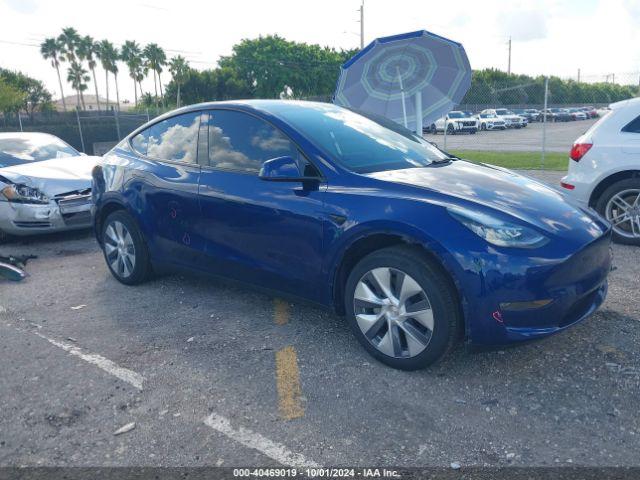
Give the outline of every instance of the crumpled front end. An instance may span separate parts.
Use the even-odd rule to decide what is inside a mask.
[[[46,204],[0,201],[0,230],[7,234],[19,236],[42,233],[87,228],[91,227],[91,193],[89,189],[79,191],[69,192],[58,195],[51,199]]]

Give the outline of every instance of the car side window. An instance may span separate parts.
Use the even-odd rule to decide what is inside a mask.
[[[209,114],[208,136],[209,142],[209,160],[211,167],[257,173],[266,160],[284,156],[289,156],[297,160],[299,159],[297,147],[276,128],[263,120],[243,112],[227,110],[211,110]]]
[[[640,133],[640,115],[633,120],[632,121],[622,128],[622,132],[631,133]]]
[[[190,112],[185,114],[175,116],[158,122],[134,137],[131,142],[132,146],[137,152],[156,159],[197,163],[198,132],[200,123],[200,112]]]

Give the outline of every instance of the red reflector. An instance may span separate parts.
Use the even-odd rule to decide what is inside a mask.
[[[590,149],[593,145],[590,143],[575,143],[572,147],[570,154],[570,158],[575,161],[579,161]]]
[[[566,189],[571,190],[575,189],[575,186],[564,182],[560,182],[561,186]]]

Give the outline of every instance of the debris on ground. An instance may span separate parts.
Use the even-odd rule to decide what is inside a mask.
[[[36,258],[38,257],[34,255],[23,255],[13,256],[15,255],[4,256],[0,255],[0,276],[12,281],[22,281],[27,275],[25,268],[28,260]]]
[[[87,305],[82,304],[80,305],[69,307],[73,310],[79,310],[85,308]]]
[[[461,468],[461,466],[459,462],[452,462],[450,465],[452,469],[457,470]]]
[[[114,432],[113,434],[117,436],[131,431],[136,427],[136,423],[134,421],[123,426]]]

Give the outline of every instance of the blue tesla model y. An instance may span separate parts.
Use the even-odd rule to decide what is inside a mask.
[[[300,297],[331,308],[345,316],[357,339],[372,356],[393,367],[408,370],[427,366],[442,357],[460,338],[478,346],[499,346],[543,337],[560,331],[590,315],[604,301],[611,262],[609,224],[593,212],[575,205],[552,189],[503,168],[469,163],[446,153],[394,123],[329,104],[307,102],[258,100],[198,104],[170,112],[137,129],[108,153],[93,172],[94,226],[109,270],[122,284],[139,284],[156,269],[173,266],[213,273]]]

